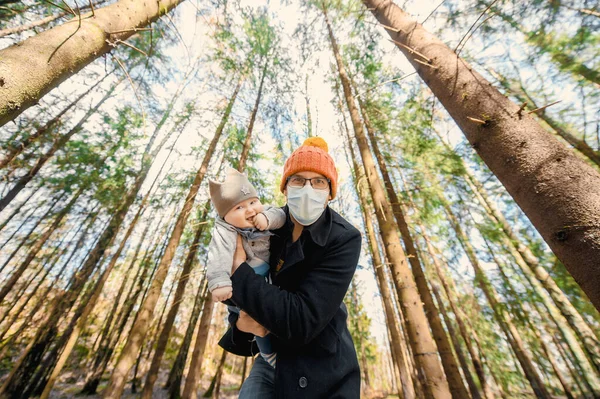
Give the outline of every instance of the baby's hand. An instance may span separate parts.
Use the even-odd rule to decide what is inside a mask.
[[[212,293],[213,300],[216,302],[220,302],[228,299],[232,297],[232,287],[230,286],[223,286],[225,287],[220,287],[213,290]]]
[[[257,229],[263,231],[267,229],[268,225],[268,221],[266,217],[263,213],[258,213],[254,218],[254,224]]]

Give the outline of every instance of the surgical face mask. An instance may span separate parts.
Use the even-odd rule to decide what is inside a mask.
[[[305,226],[313,224],[321,215],[324,211],[329,194],[329,190],[314,190],[310,184],[307,184],[301,188],[287,186],[287,202],[290,212],[296,221]]]

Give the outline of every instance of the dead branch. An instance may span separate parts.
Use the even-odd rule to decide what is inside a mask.
[[[529,114],[536,113],[545,109],[562,101],[563,100],[559,100],[554,102],[553,102],[544,106],[537,108],[526,113]]]
[[[415,54],[421,57],[427,61],[429,63],[433,62],[432,61],[432,60],[423,54],[412,48],[404,44],[394,40],[390,39],[387,39],[394,43],[408,50],[411,54]]]
[[[429,67],[433,69],[438,69],[438,67],[433,65],[420,60],[415,58],[414,61],[418,63]]]
[[[467,120],[468,119],[473,122],[483,125],[487,124],[487,122],[485,121],[480,119],[474,118],[467,116]]]
[[[454,52],[456,52],[463,41],[467,36],[469,33],[477,23],[483,16],[498,0],[494,0],[479,16],[467,31],[463,37],[461,39],[454,50]]]
[[[106,32],[110,35],[129,32],[134,31],[132,32],[145,31],[151,31],[154,29],[152,28],[138,28],[134,27],[134,28],[122,30]]]

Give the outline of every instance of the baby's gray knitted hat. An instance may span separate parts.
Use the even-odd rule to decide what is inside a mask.
[[[246,175],[235,170],[237,169],[229,168],[225,180],[221,183],[213,181],[209,181],[210,197],[220,217],[224,217],[234,206],[243,201],[252,198],[259,198],[256,190],[249,181]]]

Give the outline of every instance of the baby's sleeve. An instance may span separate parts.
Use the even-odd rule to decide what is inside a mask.
[[[270,207],[265,207],[263,213],[266,217],[268,221],[268,230],[274,230],[283,227],[286,221],[286,215],[282,208],[276,207],[272,207],[268,206]]]
[[[217,224],[215,226],[209,246],[207,262],[207,268],[208,290],[212,292],[216,288],[232,285],[230,278],[233,260],[233,255],[235,251],[237,242],[237,237],[235,233],[219,227]]]

